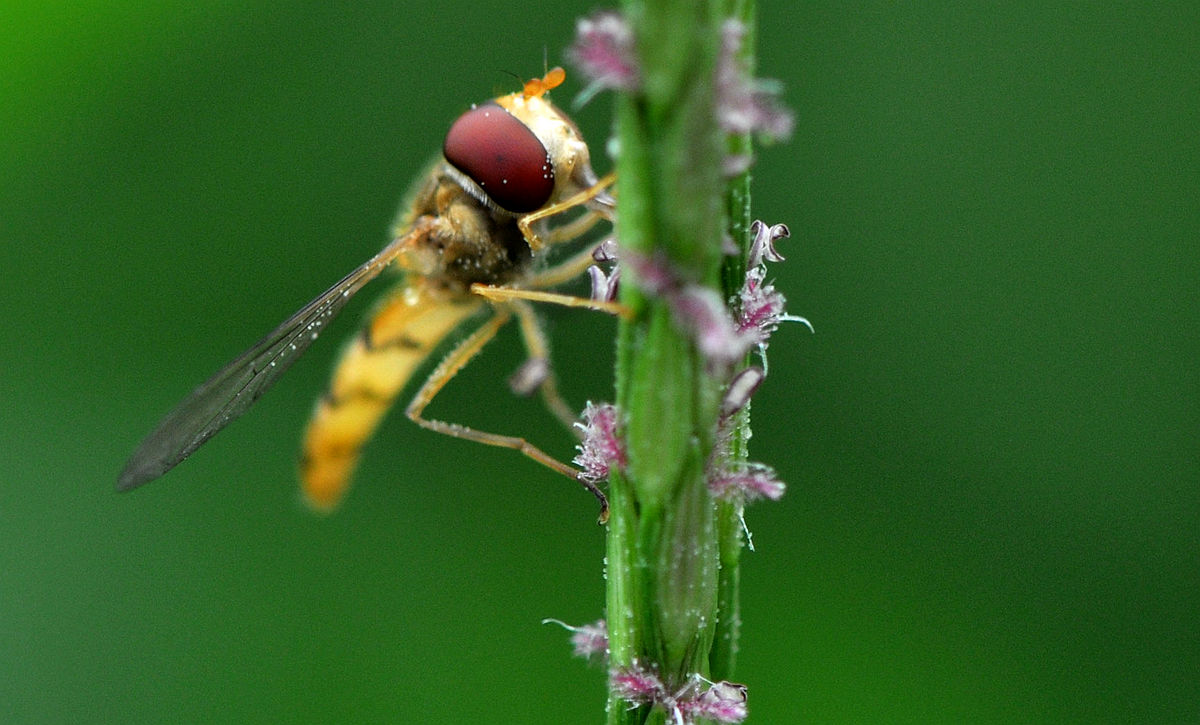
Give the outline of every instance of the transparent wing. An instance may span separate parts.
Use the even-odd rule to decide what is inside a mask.
[[[312,343],[326,324],[341,310],[352,296],[396,258],[409,239],[406,235],[398,237],[379,253],[303,307],[243,354],[229,363],[197,388],[161,421],[137,448],[118,477],[117,488],[122,491],[134,488],[161,476],[187,457],[214,435],[245,412],[295,361]]]

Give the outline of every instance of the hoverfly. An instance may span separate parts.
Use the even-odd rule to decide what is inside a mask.
[[[555,68],[518,91],[469,108],[449,127],[441,157],[428,172],[394,230],[393,239],[379,253],[323,292],[191,393],[141,442],[118,477],[117,489],[129,490],[162,476],[244,412],[284,373],[355,293],[393,263],[405,272],[402,283],[379,303],[371,320],[343,351],[326,393],[320,398],[303,437],[300,476],[305,497],[317,509],[328,510],[342,498],[365,442],[420,365],[454,332],[486,311],[491,313],[451,350],[411,399],[405,414],[420,426],[444,434],[516,450],[557,471],[578,480],[601,501],[603,519],[607,500],[594,484],[577,478],[577,472],[519,437],[492,433],[423,417],[423,411],[439,391],[510,319],[518,322],[531,362],[540,363],[542,373],[533,381],[551,410],[568,424],[576,417],[560,398],[548,367],[546,339],[530,302],[539,301],[620,312],[617,305],[546,291],[581,274],[593,262],[591,246],[550,267],[540,265],[545,248],[579,238],[600,220],[613,220],[616,202],[606,190],[613,178],[598,179],[591,166],[588,148],[574,122],[544,97],[565,79],[561,68]],[[583,211],[566,222],[563,213],[574,209]]]

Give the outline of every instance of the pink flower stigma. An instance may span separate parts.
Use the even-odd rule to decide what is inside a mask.
[[[603,89],[630,91],[640,87],[640,74],[634,54],[634,34],[622,15],[615,11],[604,10],[577,21],[575,40],[566,52],[572,62],[591,82],[582,95],[588,98]]]
[[[591,624],[576,626],[569,625],[557,619],[544,619],[543,624],[552,623],[557,624],[571,632],[570,641],[572,645],[574,655],[585,659],[606,658],[608,654],[608,634],[605,620],[601,619]]]
[[[625,448],[617,434],[618,414],[616,407],[609,403],[595,404],[588,402],[582,414],[583,421],[575,424],[582,432],[583,438],[578,448],[580,452],[572,461],[582,469],[582,477],[594,482],[606,480],[612,467],[623,469],[627,463]]]
[[[725,500],[749,502],[761,499],[779,500],[786,490],[786,484],[779,480],[774,469],[766,465],[757,463],[738,463],[724,466],[710,474],[708,482],[709,489],[714,497]]]
[[[740,21],[730,19],[722,26],[722,43],[717,72],[717,119],[720,126],[728,133],[745,134],[757,132],[774,139],[784,139],[790,135],[793,125],[793,117],[790,111],[780,104],[778,83],[751,77],[744,63],[738,56],[747,30]]]

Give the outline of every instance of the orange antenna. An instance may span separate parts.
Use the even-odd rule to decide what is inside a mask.
[[[541,96],[550,90],[562,84],[565,79],[565,71],[560,67],[551,68],[542,78],[531,79],[524,84],[523,94],[526,98],[537,97]]]

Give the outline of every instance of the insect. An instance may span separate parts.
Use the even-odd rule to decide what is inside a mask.
[[[542,264],[546,248],[580,238],[600,220],[613,220],[616,202],[606,190],[613,178],[598,179],[591,166],[588,148],[574,122],[544,97],[565,78],[557,67],[516,92],[470,108],[451,125],[444,142],[442,158],[431,167],[394,230],[393,239],[379,253],[323,292],[191,393],[141,442],[118,477],[117,489],[127,491],[162,476],[244,412],[287,370],[355,293],[393,263],[405,272],[402,283],[379,302],[373,317],[343,351],[326,394],[320,398],[303,437],[300,476],[305,498],[317,509],[328,510],[342,499],[364,444],[419,366],[460,327],[484,317],[444,358],[407,404],[406,415],[422,427],[452,436],[513,449],[581,483],[601,501],[601,520],[607,513],[607,500],[592,482],[577,478],[577,472],[519,437],[488,432],[424,417],[423,411],[441,389],[511,319],[518,321],[534,374],[529,386],[539,389],[550,410],[569,425],[575,417],[559,396],[547,359],[547,341],[530,302],[544,302],[621,312],[618,305],[547,291],[578,276],[593,262],[590,246],[549,267]]]

